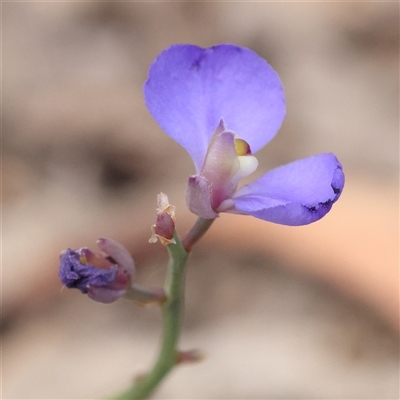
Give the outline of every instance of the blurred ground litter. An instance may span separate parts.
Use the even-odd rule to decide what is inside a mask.
[[[343,196],[324,220],[302,228],[283,227],[244,217],[226,215],[220,218],[191,256],[187,285],[187,303],[181,348],[201,348],[208,356],[203,363],[176,369],[153,397],[160,399],[241,399],[320,398],[399,399],[399,357],[398,338],[399,296],[398,257],[399,3],[359,3],[93,2],[7,2],[2,4],[3,26],[2,34],[3,222],[2,314],[3,340],[3,399],[76,399],[104,397],[126,387],[136,374],[145,371],[154,359],[158,345],[160,318],[157,308],[134,308],[125,300],[109,306],[97,305],[75,291],[63,290],[57,277],[58,255],[63,248],[94,247],[97,237],[110,236],[127,246],[138,264],[138,283],[156,285],[163,281],[166,257],[163,247],[147,243],[155,214],[156,194],[163,190],[177,207],[179,233],[184,233],[195,220],[184,205],[184,186],[193,168],[187,154],[161,131],[145,109],[142,88],[150,63],[161,50],[174,43],[193,43],[203,47],[228,41],[251,48],[270,62],[282,78],[287,98],[287,118],[276,138],[258,154],[259,174],[278,165],[321,152],[334,152],[344,165],[347,180]]]

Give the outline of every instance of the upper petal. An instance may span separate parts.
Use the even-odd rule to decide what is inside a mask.
[[[300,160],[273,170],[267,173],[255,181],[239,189],[235,194],[233,199],[235,206],[235,211],[273,222],[288,225],[302,225],[311,223],[323,217],[331,208],[333,203],[340,197],[344,184],[344,176],[341,164],[333,154],[326,153]]]
[[[149,77],[144,87],[145,99],[149,111],[165,132],[183,146],[190,154],[199,172],[203,163],[210,139],[221,118],[225,121],[227,128],[239,134],[241,138],[248,142],[255,153],[274,136],[281,125],[285,115],[285,103],[282,85],[277,74],[266,61],[249,49],[229,44],[222,44],[205,49],[192,45],[173,45],[161,53],[152,64],[149,73]]]

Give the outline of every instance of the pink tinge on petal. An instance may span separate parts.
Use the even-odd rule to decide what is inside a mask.
[[[258,163],[256,158],[246,153],[251,150],[248,145],[244,140],[238,139],[236,134],[230,131],[227,131],[223,120],[221,120],[214,133],[210,141],[205,160],[199,175],[192,176],[187,187],[187,202],[189,209],[197,215],[207,219],[214,218],[220,212],[233,207],[233,202],[227,203],[236,190],[239,180],[253,172],[257,167]],[[238,156],[238,140],[239,146],[244,147],[246,155]]]
[[[91,251],[91,250],[87,248],[83,248],[78,251],[80,255],[81,263],[84,264],[88,264],[101,269],[109,269],[113,264],[102,255]]]
[[[209,188],[211,208],[215,210],[221,203],[232,195],[236,187],[232,182],[233,176],[239,171],[240,165],[235,147],[235,133],[228,131],[221,132],[219,128],[221,128],[221,122],[211,139],[204,163],[200,175],[205,178]]]
[[[186,187],[186,201],[187,205],[191,212],[203,218],[208,219],[215,219],[219,215],[212,209],[209,188],[207,182],[205,178],[199,175],[191,175]]]
[[[107,238],[100,238],[97,242],[98,247],[115,260],[119,267],[126,269],[133,280],[135,275],[135,265],[133,260],[129,252],[119,243],[111,239]]]
[[[131,285],[132,283],[132,279],[128,271],[124,268],[120,266],[118,266],[117,273],[114,281],[110,283],[107,287],[110,289],[117,290],[124,290],[128,289]]]
[[[115,290],[103,287],[88,287],[88,297],[95,301],[102,303],[107,304],[114,302],[120,298],[125,294],[126,290]]]

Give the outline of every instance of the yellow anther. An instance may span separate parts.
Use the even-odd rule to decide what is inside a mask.
[[[88,262],[87,259],[85,255],[80,255],[80,263],[84,265],[87,265]]]
[[[237,138],[234,142],[235,146],[235,149],[238,156],[242,156],[251,154],[251,150],[249,145],[245,140]]]

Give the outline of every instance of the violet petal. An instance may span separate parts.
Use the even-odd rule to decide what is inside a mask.
[[[340,196],[344,185],[344,176],[341,164],[333,154],[325,153],[294,162],[290,164],[277,168],[267,173],[255,181],[239,189],[235,194],[233,198],[235,210],[230,211],[250,215],[265,220],[286,225],[302,225],[311,223],[323,217],[331,208]]]
[[[282,84],[277,74],[265,60],[249,49],[229,44],[223,44],[204,49],[193,45],[174,45],[163,51],[156,59],[151,66],[148,79],[144,87],[146,105],[154,118],[165,132],[185,148],[193,159],[198,173],[201,169],[210,138],[222,117],[228,129],[235,132],[250,145],[253,153],[260,149],[273,138],[280,127],[285,115],[285,103]]]
[[[69,288],[77,288],[83,293],[87,293],[88,286],[104,287],[114,281],[117,273],[116,267],[112,267],[109,269],[100,269],[89,264],[81,264],[79,251],[69,249],[60,257],[60,264],[59,275],[60,279],[65,286]]]

